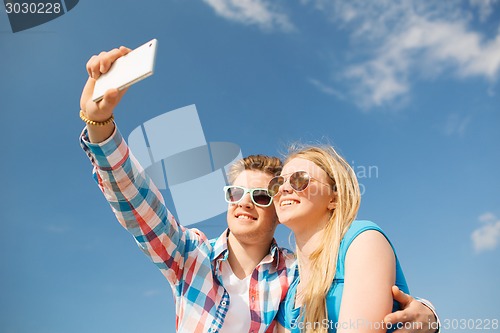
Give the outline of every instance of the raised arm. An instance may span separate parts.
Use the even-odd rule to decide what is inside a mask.
[[[179,225],[165,206],[162,195],[141,166],[132,154],[112,120],[108,122],[123,95],[125,91],[118,92],[116,89],[108,90],[101,101],[97,103],[93,102],[91,98],[96,80],[101,74],[107,72],[114,61],[129,52],[129,48],[121,47],[108,52],[103,52],[89,60],[86,67],[89,77],[83,90],[80,104],[84,119],[88,119],[86,128],[81,135],[81,144],[94,166],[94,176],[100,188],[122,226],[134,236],[139,246],[152,260],[172,284],[176,284],[181,280],[185,270],[188,256],[203,254],[204,247],[199,243],[207,243],[206,237],[195,229],[187,229]],[[107,122],[105,125],[94,124],[94,122]]]

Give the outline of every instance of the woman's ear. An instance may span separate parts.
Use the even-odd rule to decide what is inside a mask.
[[[328,205],[328,209],[332,211],[336,208],[337,202],[337,192],[334,192],[331,196],[330,201]]]

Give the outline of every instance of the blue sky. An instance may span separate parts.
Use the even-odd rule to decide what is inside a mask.
[[[58,19],[23,32],[12,34],[5,12],[0,13],[1,76],[0,88],[3,189],[0,214],[3,238],[0,244],[2,289],[0,325],[5,333],[174,332],[175,308],[168,283],[135,245],[134,241],[119,225],[91,177],[91,165],[79,147],[78,137],[83,125],[78,117],[80,92],[86,79],[85,64],[90,55],[122,45],[134,48],[155,37],[160,41],[155,75],[131,88],[116,112],[117,123],[124,136],[149,119],[184,106],[196,104],[206,140],[238,143],[243,154],[280,154],[293,142],[330,142],[354,165],[364,191],[359,218],[374,220],[388,233],[396,248],[412,292],[434,302],[443,320],[464,319],[486,320],[500,319],[498,276],[500,272],[500,148],[500,1],[373,1],[303,0],[299,1],[229,0],[102,1],[86,0]],[[224,215],[195,225],[212,237],[224,230]],[[276,237],[283,246],[289,247],[289,232],[280,226]]]

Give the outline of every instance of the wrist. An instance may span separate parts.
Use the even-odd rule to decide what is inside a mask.
[[[103,119],[94,119],[94,117],[89,117],[85,111],[84,110],[80,110],[79,117],[80,115],[81,120],[85,122],[87,125],[94,126],[105,126],[113,123],[114,119],[113,113],[110,114],[110,115]]]
[[[425,299],[420,298],[416,297],[415,299],[423,305],[425,306],[428,311],[427,316],[429,332],[435,333],[439,333],[441,330],[441,323],[438,315],[436,310],[432,304],[432,303]]]

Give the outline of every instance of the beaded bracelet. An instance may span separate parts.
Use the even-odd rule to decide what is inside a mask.
[[[83,110],[80,110],[79,117],[80,115],[81,120],[85,122],[87,124],[95,126],[103,126],[113,122],[114,118],[114,117],[112,113],[111,117],[104,121],[99,122],[91,120],[85,117]]]

